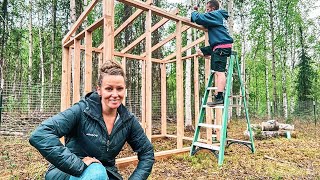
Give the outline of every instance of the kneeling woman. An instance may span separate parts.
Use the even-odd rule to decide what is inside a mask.
[[[43,157],[51,163],[45,177],[47,179],[122,179],[115,166],[115,157],[119,154],[126,141],[138,155],[139,162],[130,179],[147,179],[151,172],[154,161],[154,151],[152,146],[135,116],[126,109],[121,103],[125,94],[125,74],[122,68],[118,63],[111,61],[107,61],[100,69],[100,73],[98,81],[97,91],[89,93],[81,100],[68,109],[42,122],[32,134],[29,140],[31,145],[35,147],[42,155]],[[65,136],[65,147],[58,139]]]

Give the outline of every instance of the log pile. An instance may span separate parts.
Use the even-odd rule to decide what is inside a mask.
[[[294,125],[280,123],[275,120],[269,120],[265,122],[263,122],[260,124],[252,124],[251,126],[253,133],[253,137],[254,135],[255,139],[267,139],[273,137],[288,137],[286,138],[296,137],[296,133],[294,130]],[[244,130],[244,135],[247,137],[249,137],[249,132],[247,129],[245,132]]]

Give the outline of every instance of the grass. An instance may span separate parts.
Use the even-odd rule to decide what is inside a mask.
[[[264,140],[255,140],[256,153],[252,154],[247,147],[235,144],[226,149],[224,163],[222,167],[217,167],[217,160],[213,154],[207,151],[200,151],[194,156],[190,157],[188,153],[157,161],[154,165],[152,173],[148,179],[166,179],[170,180],[181,179],[274,179],[320,179],[320,125],[316,126],[311,122],[303,122],[294,120],[295,129],[298,137],[289,139],[283,138],[275,138]],[[47,168],[48,164],[34,148],[29,145],[27,139],[21,138],[0,136],[0,179],[43,179],[43,175]],[[233,138],[236,137],[243,138],[243,131],[245,127],[245,123],[241,120],[234,120],[231,124],[227,134]],[[168,148],[167,146],[172,147],[175,143],[171,137],[163,140],[158,140],[154,142],[158,150],[164,150]],[[132,165],[119,171],[123,175],[124,179],[128,179],[135,167]]]

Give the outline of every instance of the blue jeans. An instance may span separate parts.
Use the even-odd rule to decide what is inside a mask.
[[[93,163],[89,165],[81,175],[80,177],[70,176],[70,179],[68,180],[107,180],[109,179],[105,168],[102,164],[98,163]]]

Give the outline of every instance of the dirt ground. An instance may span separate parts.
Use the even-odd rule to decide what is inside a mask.
[[[188,153],[174,156],[161,160],[156,161],[149,179],[163,180],[164,179],[172,180],[179,179],[222,179],[320,179],[320,123],[316,127],[314,123],[303,120],[293,120],[297,137],[289,139],[283,137],[260,140],[255,140],[256,153],[252,154],[248,148],[242,145],[235,144],[226,149],[224,163],[222,167],[218,167],[217,160],[213,154],[206,151],[201,151],[195,156],[190,157]],[[47,168],[47,162],[41,156],[28,142],[26,138],[10,137],[0,136],[0,179],[43,179],[43,175]],[[243,132],[247,124],[242,120],[232,120],[228,130],[228,134],[231,138],[244,139]],[[174,139],[167,138],[154,141],[155,151],[159,151],[174,148],[175,144]],[[131,165],[119,171],[123,175],[124,179],[128,179],[135,167]],[[125,148],[125,150],[118,156],[122,157],[132,153],[129,148]],[[257,123],[260,120],[253,120]],[[185,134],[193,134],[189,132]]]

